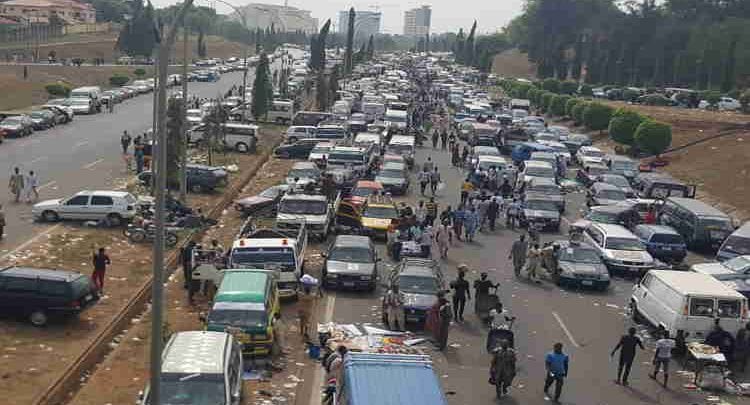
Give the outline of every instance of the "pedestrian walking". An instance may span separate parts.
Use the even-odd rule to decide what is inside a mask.
[[[425,325],[425,331],[432,335],[433,340],[440,350],[443,350],[447,344],[448,327],[453,314],[448,301],[445,297],[445,291],[439,291],[437,295],[437,300],[428,310]],[[446,321],[448,325],[445,325]]]
[[[465,214],[464,221],[464,227],[465,237],[467,242],[473,242],[473,238],[476,232],[479,222],[479,218],[475,207],[471,206]]]
[[[24,181],[24,188],[25,198],[27,202],[37,201],[39,199],[38,184],[38,179],[34,171],[30,170]]]
[[[540,267],[541,261],[541,251],[539,246],[536,242],[528,251],[527,258],[528,261],[527,266],[527,275],[529,280],[534,282],[539,283],[538,272]]]
[[[545,394],[549,399],[549,389],[553,382],[555,383],[555,393],[553,399],[555,402],[559,402],[562,390],[564,384],[564,380],[567,376],[569,371],[569,356],[562,351],[563,347],[563,344],[558,342],[554,344],[553,351],[546,355],[545,360],[546,377],[544,387]]]
[[[452,313],[450,304],[445,297],[440,297],[438,303],[440,304],[439,311],[439,348],[441,351],[446,350],[449,331],[449,327],[452,319]]]
[[[506,226],[511,230],[515,229],[516,224],[519,213],[520,213],[521,205],[517,198],[513,198],[513,199],[508,205],[506,213]]]
[[[428,225],[425,225],[423,230],[418,240],[420,245],[421,252],[423,257],[427,259],[432,259],[431,249],[433,241],[433,235],[432,226]]]
[[[274,344],[277,349],[277,354],[286,355],[290,353],[289,349],[286,343],[286,335],[288,332],[288,326],[282,318],[281,311],[275,313],[272,322],[274,334]]]
[[[192,271],[193,270],[192,265],[194,250],[197,245],[195,241],[191,241],[183,248],[182,248],[180,257],[182,266],[184,283],[182,287],[188,291],[188,300],[191,304],[193,295],[195,289],[193,288]]]
[[[613,357],[618,350],[620,350],[620,354],[617,372],[616,385],[621,383],[625,386],[629,385],[628,379],[635,356],[637,347],[641,347],[641,350],[645,350],[641,340],[636,334],[636,328],[630,327],[627,334],[622,336],[620,340],[611,352],[611,357]]]
[[[123,155],[127,155],[128,151],[128,149],[132,140],[131,136],[128,134],[127,130],[124,130],[122,135],[120,139],[122,150]]]
[[[144,171],[145,155],[145,149],[143,144],[141,141],[142,138],[140,136],[135,138],[134,143],[134,156],[136,164],[136,169],[137,175]]]
[[[404,312],[402,295],[400,294],[398,284],[393,284],[391,290],[388,291],[385,298],[387,321],[387,325],[389,329],[398,331],[405,330]]]
[[[469,267],[465,264],[460,264],[458,267],[458,275],[456,279],[450,283],[450,287],[453,291],[453,303],[454,319],[460,322],[465,321],[463,316],[467,300],[471,300],[470,286],[467,280],[465,280],[465,274]]]
[[[460,163],[460,159],[458,147],[454,144],[451,144],[451,153],[452,165],[455,167],[459,167]]]
[[[503,176],[503,181],[499,188],[500,192],[501,195],[503,199],[507,199],[511,197],[512,196],[513,188],[509,180],[506,176]]]
[[[418,178],[420,185],[420,190],[422,197],[423,195],[424,197],[426,188],[429,183],[431,178],[431,174],[429,170],[427,168],[423,168],[423,171],[418,174]]]
[[[445,129],[443,129],[440,136],[441,140],[441,148],[442,150],[446,150],[447,142],[447,137],[448,137],[447,133]]]
[[[414,214],[417,224],[421,225],[425,223],[426,216],[427,214],[426,209],[424,205],[424,200],[420,200],[417,206],[414,210]]]
[[[424,162],[423,163],[423,171],[430,172],[434,169],[434,163],[431,158],[431,156],[428,156],[426,161]]]
[[[714,322],[714,328],[706,337],[704,343],[711,346],[717,347],[721,353],[725,356],[728,365],[733,364],[735,345],[735,340],[731,333],[728,332],[721,327],[719,317]]]
[[[437,218],[438,211],[439,205],[435,201],[435,197],[430,197],[429,201],[425,205],[426,214],[425,217],[425,221],[424,221],[426,225],[433,226],[435,218]]]
[[[452,231],[448,223],[442,221],[438,226],[437,231],[435,235],[435,239],[439,249],[440,257],[443,259],[447,259],[447,254],[452,237],[451,235]]]
[[[500,341],[500,347],[494,350],[490,370],[490,383],[500,387],[500,393],[504,395],[508,394],[508,389],[512,386],[512,382],[516,374],[516,366],[517,358],[515,350],[510,347],[510,343],[506,338]]]
[[[299,328],[300,336],[303,337],[304,341],[308,341],[311,337],[312,326],[311,325],[312,316],[316,313],[317,301],[317,296],[313,294],[312,289],[315,285],[313,282],[302,282],[303,292],[299,298],[298,308]]]
[[[111,99],[108,99],[107,104],[108,113],[114,113],[114,105],[115,103],[113,98],[109,98]]]
[[[649,375],[651,379],[656,379],[660,370],[662,370],[664,374],[663,382],[663,386],[666,387],[668,382],[669,364],[672,356],[672,350],[676,345],[674,340],[669,337],[669,332],[663,329],[661,337],[656,343],[656,349],[653,361],[654,368],[653,373]]]
[[[439,136],[438,130],[436,129],[435,129],[432,134],[432,139],[431,137],[433,148],[434,149],[438,148],[437,147]]]
[[[430,184],[432,195],[435,196],[439,185],[441,181],[441,176],[439,171],[437,167],[435,167],[433,171],[431,173],[430,180]]]
[[[744,373],[747,365],[748,359],[750,356],[750,321],[746,325],[737,332],[735,340],[735,360],[737,364],[739,372]],[[2,224],[2,208],[0,205],[0,224]],[[0,238],[2,233],[0,226]]]
[[[0,204],[0,239],[1,241],[4,237],[4,228],[6,224],[5,212],[4,212],[2,204]]]
[[[453,213],[453,222],[454,234],[459,241],[462,240],[464,219],[465,219],[467,211],[464,206],[459,206]]]
[[[501,207],[497,201],[497,197],[491,198],[486,211],[487,220],[489,224],[490,231],[495,231],[496,220]]]
[[[100,247],[97,252],[93,254],[92,262],[94,267],[94,271],[92,277],[95,287],[99,290],[100,294],[103,294],[104,283],[104,279],[107,268],[107,266],[111,264],[111,261],[109,257],[106,253],[106,249],[104,247]]]
[[[18,203],[21,197],[21,194],[24,189],[25,184],[24,181],[24,177],[21,173],[19,168],[15,167],[10,177],[9,182],[9,189],[11,193],[14,197],[14,202]]]
[[[477,213],[479,220],[479,224],[478,228],[480,231],[484,231],[485,225],[487,222],[488,218],[487,218],[490,201],[490,199],[485,198],[483,199],[479,199],[477,206]]]
[[[462,184],[461,189],[460,197],[461,199],[461,205],[464,205],[468,199],[470,194],[475,188],[469,177],[467,177]]]
[[[521,234],[518,240],[514,242],[511,248],[508,259],[512,259],[514,271],[514,273],[517,277],[520,276],[521,269],[523,268],[526,262],[527,252],[528,248],[528,244],[525,239],[525,235]]]

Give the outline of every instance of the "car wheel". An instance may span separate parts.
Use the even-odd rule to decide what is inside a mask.
[[[44,222],[55,222],[59,221],[59,216],[56,212],[52,211],[44,211],[41,216]]]
[[[642,323],[644,319],[640,313],[637,307],[637,304],[633,303],[631,303],[632,319],[635,323]]]
[[[116,214],[112,213],[107,216],[106,221],[109,227],[115,227],[120,226],[123,222],[122,217],[118,214]]]
[[[29,317],[30,322],[35,326],[40,327],[46,325],[48,318],[46,314],[43,310],[37,310],[33,312],[32,312]]]
[[[240,153],[247,153],[249,149],[248,145],[244,143],[237,143],[235,146],[235,150]]]

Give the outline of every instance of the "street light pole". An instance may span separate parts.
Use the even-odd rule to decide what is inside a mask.
[[[179,176],[180,180],[180,186],[179,199],[183,204],[187,202],[187,178],[186,174],[187,156],[187,131],[189,126],[187,121],[188,85],[188,52],[189,48],[188,43],[188,28],[186,22],[183,26],[183,52],[184,56],[183,61],[182,90],[183,109],[182,114],[182,119],[183,126],[181,129],[181,134],[183,138],[183,142],[181,144],[181,153],[180,172]]]

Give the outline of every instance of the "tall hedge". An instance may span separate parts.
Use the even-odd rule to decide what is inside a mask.
[[[584,84],[581,87],[579,92],[581,96],[588,97],[594,96],[593,95],[593,89],[590,85]]]
[[[560,81],[556,79],[552,78],[546,78],[542,83],[542,89],[553,93],[558,93],[560,88]]]
[[[572,97],[568,95],[557,95],[552,98],[550,112],[554,115],[560,117],[565,116],[566,108],[566,104]]]
[[[540,90],[533,86],[528,90],[527,95],[527,99],[532,103],[536,105],[536,98]]]
[[[577,90],[578,89],[578,85],[579,84],[574,81],[564,81],[560,83],[559,89],[559,93],[562,94],[570,95],[574,94]]]
[[[624,108],[620,108],[615,113],[609,123],[608,131],[611,139],[616,142],[627,145],[632,145],[634,142],[634,135],[637,128],[645,119],[645,117],[635,111]]]
[[[665,151],[671,145],[672,137],[672,131],[670,125],[660,122],[652,120],[644,120],[638,127],[634,136],[635,143],[640,150],[648,152],[652,154],[657,155]]]
[[[589,104],[583,112],[583,121],[588,129],[601,131],[607,128],[613,113],[613,109],[606,105],[595,102]]]
[[[70,94],[71,90],[71,86],[64,83],[59,82],[57,83],[52,83],[45,85],[45,89],[51,96],[58,97],[66,97]]]
[[[584,101],[579,101],[573,109],[573,118],[576,125],[582,125],[584,122],[584,113],[587,106],[587,105],[591,103]]]
[[[555,94],[551,92],[547,91],[548,92],[543,93],[541,97],[541,102],[539,103],[542,109],[545,113],[549,110],[553,97],[555,97]]]
[[[583,100],[576,98],[571,98],[566,102],[565,111],[565,115],[568,117],[573,118],[573,108]]]

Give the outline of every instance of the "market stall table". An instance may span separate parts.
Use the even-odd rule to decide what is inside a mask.
[[[691,343],[687,345],[688,351],[688,357],[687,362],[694,362],[695,366],[695,374],[693,383],[699,386],[699,380],[702,381],[704,369],[708,366],[715,366],[720,368],[722,375],[725,375],[728,365],[725,356],[719,352],[718,348],[709,345],[698,343]],[[725,387],[725,382],[723,377],[722,387]]]

